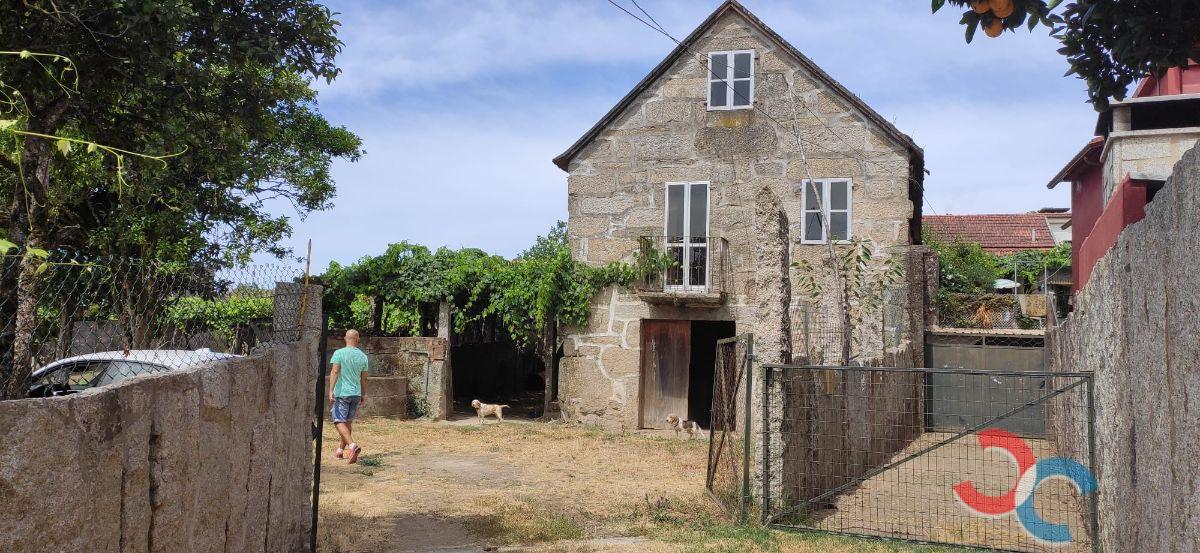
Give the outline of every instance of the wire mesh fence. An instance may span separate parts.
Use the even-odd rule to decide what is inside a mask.
[[[1030,293],[979,294],[945,293],[937,298],[939,326],[951,328],[996,329],[1042,329],[1054,326],[1065,313],[1060,296],[1052,291]]]
[[[794,302],[790,308],[793,354],[794,358],[808,364],[878,364],[911,340],[907,287],[900,285],[874,292],[869,299],[846,301],[830,294],[813,300],[803,299]]]
[[[764,522],[779,528],[849,534],[1016,551],[1088,551],[1094,549],[1096,496],[1090,445],[1063,452],[1055,445],[1063,442],[1053,428],[1087,432],[1090,438],[1069,440],[1074,444],[1092,444],[1092,410],[1055,410],[1082,420],[1047,423],[1047,403],[1066,400],[1075,405],[1090,405],[1091,375],[1087,373],[764,365],[761,492]]]
[[[743,522],[747,520],[751,500],[749,472],[752,463],[750,442],[752,385],[749,367],[752,356],[752,335],[742,335],[732,338],[719,340],[717,345],[709,452],[706,486],[708,491],[730,518]]]
[[[6,399],[70,394],[140,375],[190,367],[234,356],[251,354],[275,344],[299,340],[305,310],[321,308],[307,305],[303,271],[288,266],[262,265],[216,269],[132,259],[93,259],[89,260],[0,256],[0,366],[0,382]]]

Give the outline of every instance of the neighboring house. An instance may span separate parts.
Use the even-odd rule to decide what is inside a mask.
[[[1063,223],[1070,222],[1071,214],[1062,209],[1047,208],[1038,212],[1006,214],[934,215],[923,215],[923,227],[931,236],[944,241],[955,240],[978,243],[987,252],[1002,256],[1025,250],[1051,250],[1061,241]]]
[[[1070,242],[1072,238],[1070,229],[1072,216],[1070,208],[1042,208],[1037,212],[1045,215],[1046,221],[1050,229],[1055,245],[1061,244],[1065,242]]]
[[[1047,185],[1050,189],[1065,181],[1071,183],[1072,210],[1073,276],[1074,289],[1079,290],[1087,281],[1093,266],[1115,243],[1122,229],[1145,217],[1145,206],[1151,201],[1183,154],[1200,139],[1200,66],[1193,61],[1187,67],[1169,69],[1161,78],[1153,76],[1142,79],[1131,98],[1113,104],[1099,116],[1095,137],[1085,145]]]
[[[755,193],[768,186],[788,217],[792,260],[809,259],[819,267],[830,246],[854,237],[871,239],[881,253],[920,243],[924,152],[908,137],[827,74],[737,2],[727,0],[554,163],[568,173],[568,234],[574,257],[593,265],[632,260],[648,246],[673,258],[676,264],[647,288],[605,290],[593,300],[591,321],[585,327],[564,329],[565,350],[560,369],[559,396],[569,416],[609,426],[662,428],[669,412],[708,424],[716,340],[750,331],[755,320],[754,249],[761,238],[753,233]]]
[[[1070,241],[1069,232],[1072,214],[1067,208],[1043,208],[1036,212],[1003,214],[941,215],[927,215],[923,217],[923,229],[932,237],[945,242],[956,241],[978,243],[983,250],[998,256],[1005,256],[1025,250],[1048,251],[1062,243]],[[1025,294],[1047,291],[1054,295],[1055,314],[1065,314],[1069,309],[1068,299],[1070,295],[1071,269],[1067,267],[1043,272],[1034,289],[1018,290]],[[1022,298],[1023,312],[1034,318],[1045,318],[1047,311],[1042,298]],[[1029,302],[1042,303],[1036,306]]]

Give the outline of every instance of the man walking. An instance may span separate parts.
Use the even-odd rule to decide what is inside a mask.
[[[335,458],[342,459],[348,455],[350,464],[356,463],[362,450],[352,439],[352,425],[360,405],[365,399],[367,389],[366,379],[361,376],[368,371],[368,357],[357,347],[361,337],[356,330],[351,329],[346,331],[344,338],[346,346],[335,351],[331,359],[331,371],[329,377],[329,397],[331,404],[331,416],[341,440],[335,454]]]

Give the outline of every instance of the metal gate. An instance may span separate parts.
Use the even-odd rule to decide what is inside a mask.
[[[743,522],[747,519],[750,500],[751,430],[751,388],[749,367],[752,356],[752,335],[745,334],[718,341],[714,379],[710,440],[706,485],[707,491],[729,516]]]
[[[780,529],[813,531],[1015,551],[1097,551],[1096,485],[1092,473],[1094,444],[1091,373],[765,365],[762,398],[762,517],[765,524]],[[1005,429],[1006,423],[1041,417],[1047,439],[1025,437]],[[1036,393],[992,394],[997,379]],[[943,412],[930,412],[929,394],[959,399],[934,405]],[[926,427],[930,417],[945,423],[935,428]]]
[[[1011,377],[998,374],[1005,372],[1017,372],[1029,375],[1045,371],[1043,338],[1005,335],[957,334],[947,332],[927,334],[926,360],[933,368],[995,371],[991,378],[985,380],[958,371],[929,373],[926,400],[927,426],[931,429],[952,429],[980,422],[999,415],[1005,405],[1021,403],[1039,397],[1046,387],[1045,377],[1027,376]],[[1042,437],[1046,431],[1043,405],[1037,405],[1016,416],[997,422],[996,426],[1023,436]],[[971,388],[977,382],[979,389]]]

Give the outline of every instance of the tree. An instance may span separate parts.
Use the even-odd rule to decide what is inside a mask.
[[[1200,60],[1200,0],[1078,0],[1065,3],[1059,11],[1060,0],[939,0],[931,0],[934,13],[947,3],[966,8],[960,23],[966,26],[966,40],[970,43],[977,29],[982,26],[989,36],[998,36],[1005,30],[1011,30],[1026,24],[1031,31],[1040,23],[1053,29],[1051,34],[1064,44],[1058,52],[1067,57],[1070,66],[1069,74],[1075,74],[1087,82],[1089,99],[1099,111],[1107,109],[1110,99],[1123,100],[1130,85],[1146,75],[1160,75],[1169,68],[1187,66],[1189,60]]]
[[[332,127],[316,110],[310,79],[332,79],[339,73],[333,61],[340,48],[332,12],[312,0],[250,0],[233,4],[200,0],[86,0],[69,4],[33,1],[0,4],[0,51],[44,52],[50,57],[0,56],[0,83],[17,97],[0,119],[13,122],[0,132],[0,199],[9,202],[4,238],[27,252],[69,248],[95,254],[131,256],[212,265],[245,262],[254,251],[287,252],[276,244],[291,231],[287,217],[269,213],[264,203],[273,197],[291,202],[300,215],[328,207],[334,188],[327,169],[333,157],[358,157],[360,141],[345,129]],[[16,332],[0,341],[11,340],[12,359],[0,359],[0,365],[18,371],[7,387],[9,396],[19,393],[31,359],[25,346],[40,288],[36,261],[25,256],[15,283],[4,283],[2,305],[16,313],[0,313],[0,320],[15,320]],[[45,136],[83,139],[127,152],[178,153],[169,163],[126,163],[134,156],[104,155]],[[69,68],[55,64],[69,59]]]

